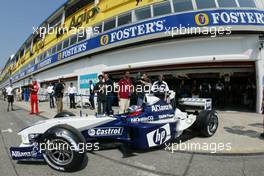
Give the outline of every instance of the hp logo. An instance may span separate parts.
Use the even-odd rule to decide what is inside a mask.
[[[163,128],[159,128],[161,129],[157,129],[154,134],[153,137],[153,139],[154,143],[160,145],[164,143],[166,139],[167,135],[167,133],[165,129]]]

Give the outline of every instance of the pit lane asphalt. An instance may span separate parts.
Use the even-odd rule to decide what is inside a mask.
[[[35,122],[44,119],[41,117],[31,116],[25,111],[16,107],[14,112],[6,112],[6,102],[0,101],[0,174],[2,176],[68,176],[79,176],[83,175],[96,176],[106,175],[113,176],[119,175],[148,176],[166,175],[171,176],[226,176],[255,176],[263,175],[264,171],[264,155],[243,155],[239,156],[223,155],[204,155],[188,153],[172,153],[163,149],[152,150],[147,152],[135,152],[132,156],[124,158],[122,153],[117,149],[112,149],[99,151],[92,153],[88,153],[88,163],[82,170],[72,173],[63,173],[55,171],[48,167],[45,163],[41,162],[19,163],[10,159],[9,150],[9,146],[16,146],[20,144],[20,137],[16,135],[19,130]],[[8,129],[12,129],[12,133],[8,132]]]

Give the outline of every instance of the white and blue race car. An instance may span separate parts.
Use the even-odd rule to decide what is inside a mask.
[[[22,142],[19,147],[11,147],[10,152],[12,159],[22,161],[45,160],[48,165],[54,169],[62,171],[72,171],[80,168],[86,157],[87,146],[95,150],[99,149],[102,142],[118,142],[123,144],[128,147],[145,150],[157,146],[162,146],[167,143],[180,137],[184,130],[195,127],[196,132],[206,137],[210,137],[214,135],[218,127],[218,116],[216,111],[212,110],[203,110],[198,113],[191,113],[183,112],[177,108],[173,108],[171,104],[164,101],[152,95],[148,94],[145,98],[145,103],[142,107],[134,106],[130,107],[128,113],[111,116],[101,117],[95,116],[81,117],[75,116],[70,113],[59,113],[55,118],[42,121],[24,129],[17,134],[22,137]],[[182,103],[195,105],[200,103],[202,99],[183,99]]]

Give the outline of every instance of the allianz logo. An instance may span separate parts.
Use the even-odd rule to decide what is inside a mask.
[[[118,135],[122,135],[123,131],[123,128],[121,127],[107,127],[105,128],[93,128],[88,130],[89,137],[90,136],[105,136]]]
[[[170,105],[153,105],[152,108],[152,112],[156,112],[168,110],[172,110],[172,106]]]
[[[24,152],[16,151],[12,151],[11,153],[12,157],[31,157],[32,155],[32,153],[30,152]]]

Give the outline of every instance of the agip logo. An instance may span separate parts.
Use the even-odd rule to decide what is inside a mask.
[[[195,16],[195,21],[198,26],[205,26],[209,24],[209,16],[205,13],[200,13]]]
[[[108,44],[109,42],[109,35],[106,34],[106,35],[101,36],[100,40],[100,44],[103,46]]]

